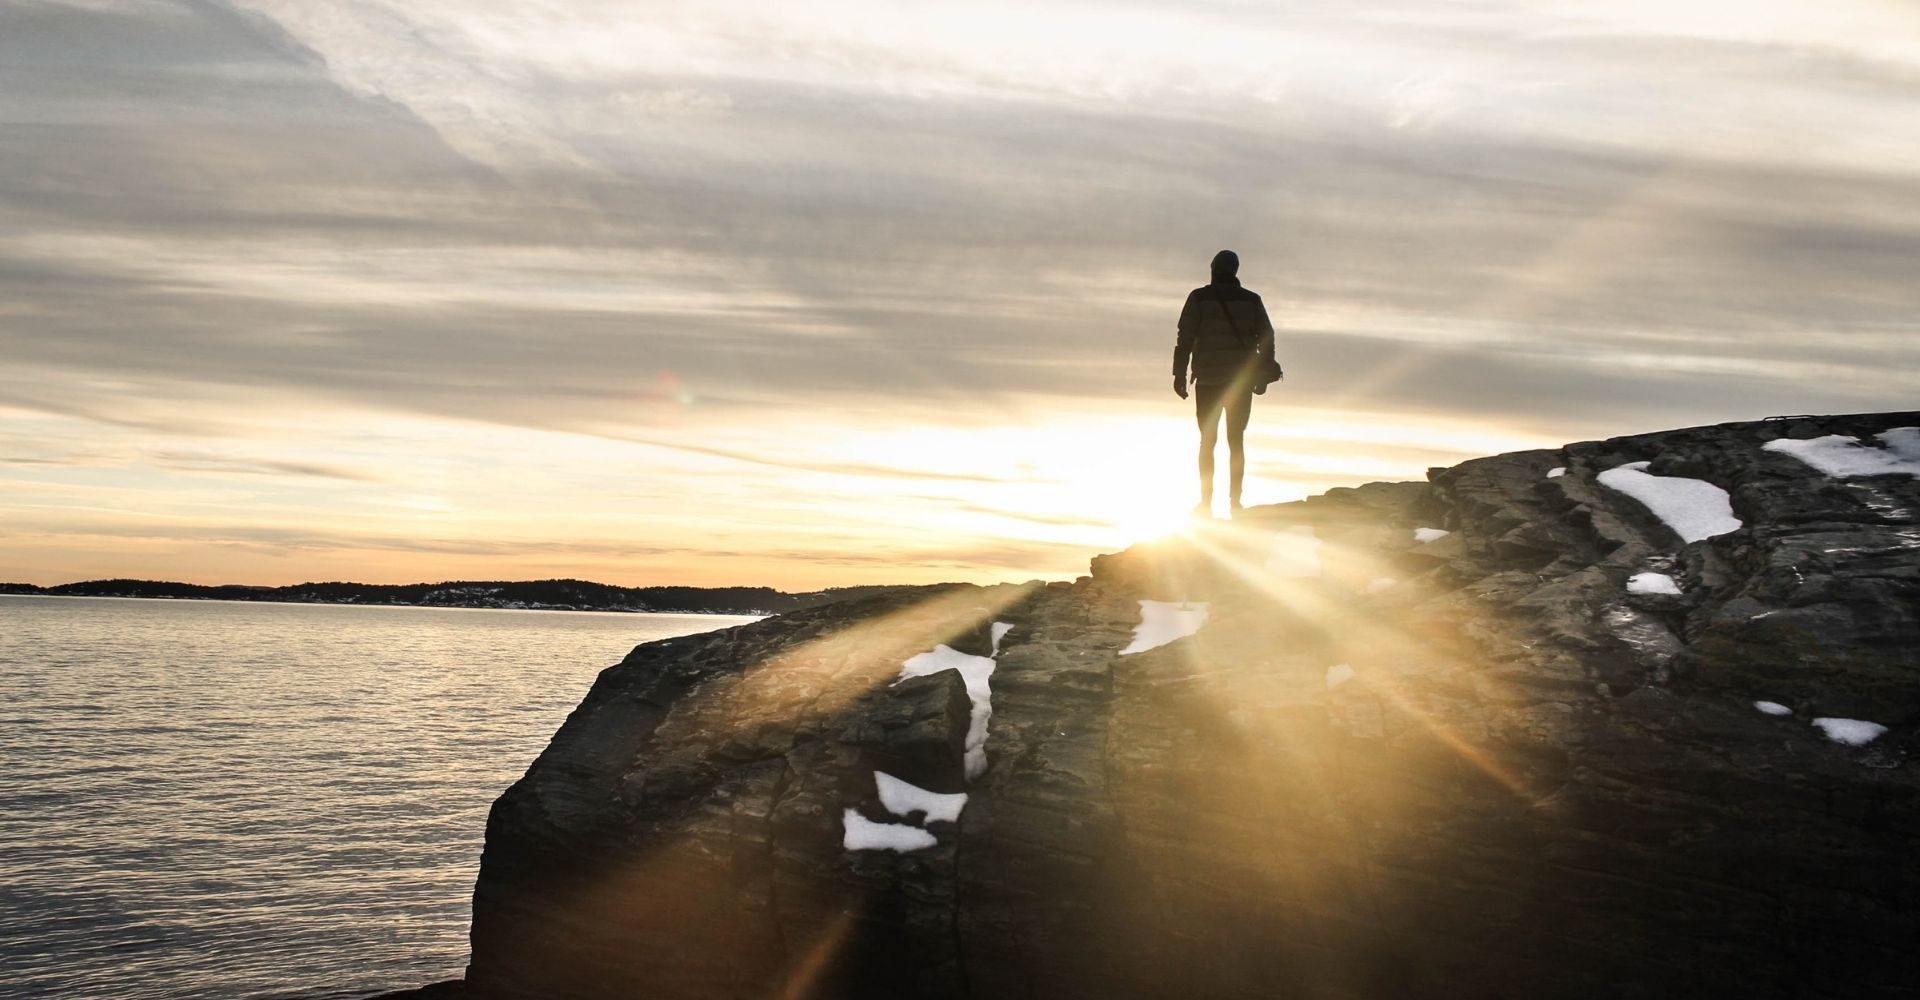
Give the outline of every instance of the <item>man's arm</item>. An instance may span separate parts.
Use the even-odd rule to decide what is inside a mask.
[[[1192,351],[1195,325],[1193,313],[1195,301],[1194,294],[1190,293],[1182,308],[1177,324],[1176,343],[1173,358],[1173,370],[1174,390],[1182,399],[1187,398],[1187,372]]]
[[[1275,360],[1275,349],[1276,333],[1273,325],[1264,307],[1264,302],[1256,297],[1260,323],[1260,331],[1257,336],[1257,350],[1262,357],[1269,360]]]

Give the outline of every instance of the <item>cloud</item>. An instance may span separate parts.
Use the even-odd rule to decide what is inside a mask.
[[[1050,515],[971,503],[959,503],[954,505],[956,509],[972,513],[977,513],[1016,520],[1047,527],[1079,527],[1092,523],[1095,519],[1084,516],[1064,515]],[[926,498],[944,502],[945,498]]]
[[[997,483],[1009,481],[1002,477],[907,468],[901,466],[846,462],[791,460],[753,454],[741,451],[665,440],[616,436],[617,440],[691,454],[718,457],[731,461],[798,471],[867,478],[956,482]]]
[[[383,554],[476,558],[523,564],[553,561],[624,567],[616,571],[630,574],[637,565],[658,573],[692,559],[726,563],[736,561],[773,567],[798,564],[895,569],[895,578],[925,578],[927,573],[951,567],[958,577],[985,568],[1041,574],[1085,560],[1084,546],[1047,542],[948,544],[878,548],[870,546],[761,546],[733,549],[708,545],[665,545],[640,542],[464,537],[411,537],[299,527],[170,521],[163,524],[113,523],[101,518],[77,518],[73,515],[118,513],[108,508],[23,506],[41,512],[27,522],[9,525],[8,536],[24,543],[47,538],[128,544],[139,542],[218,547],[247,551],[276,558],[320,554],[375,558]]]
[[[160,468],[191,472],[272,476],[296,476],[368,483],[381,482],[381,478],[363,471],[322,464],[282,460],[238,458],[201,452],[163,451],[151,455],[154,465]]]
[[[432,418],[591,434],[798,474],[995,482],[930,460],[905,467],[778,436],[805,413],[842,426],[1003,425],[1162,406],[1174,313],[1215,249],[1234,246],[1278,320],[1289,376],[1274,404],[1582,436],[1792,411],[1895,409],[1911,398],[1899,375],[1920,365],[1910,268],[1920,251],[1920,55],[1893,30],[1912,17],[1866,1],[1716,20],[1664,4],[1153,4],[669,4],[641,18],[615,3],[125,1],[0,6],[0,353],[0,406],[88,421],[102,437],[138,436],[154,468],[375,483],[360,462],[255,440],[264,410]],[[392,443],[367,469],[427,463]],[[61,460],[9,446],[13,466]]]

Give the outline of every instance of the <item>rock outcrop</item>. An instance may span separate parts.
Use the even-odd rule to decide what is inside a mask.
[[[605,672],[530,770],[494,806],[475,901],[467,995],[491,998],[1129,998],[1862,997],[1920,993],[1920,779],[1910,761],[1920,717],[1920,475],[1831,476],[1769,443],[1782,438],[1899,456],[1920,412],[1723,425],[1509,454],[1435,471],[1428,482],[1343,489],[1094,560],[1093,574],[1071,584],[911,589],[643,646]],[[1146,601],[1192,602],[1156,610],[1158,625],[1194,634],[1127,655]]]

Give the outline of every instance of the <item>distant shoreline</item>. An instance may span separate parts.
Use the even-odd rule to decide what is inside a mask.
[[[660,587],[626,588],[580,580],[514,581],[453,581],[430,584],[385,585],[331,582],[272,587],[236,585],[211,586],[164,581],[118,579],[89,581],[45,587],[31,584],[0,583],[0,595],[67,597],[87,597],[368,606],[631,613],[773,615],[894,589],[890,586],[862,586],[791,594],[764,587]]]
[[[673,610],[669,609],[640,611],[620,609],[591,609],[554,607],[542,608],[409,604],[367,604],[332,601],[295,601],[241,600],[218,597],[158,597],[103,595],[86,595],[0,591],[0,598],[21,597],[61,600],[106,600],[249,604],[275,604],[305,606],[356,607],[431,610],[464,610],[551,611],[587,614],[621,614],[735,617],[768,617],[775,613],[760,611]]]

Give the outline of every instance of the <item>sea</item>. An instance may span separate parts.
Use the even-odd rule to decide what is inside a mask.
[[[0,595],[0,998],[348,998],[459,977],[466,961],[470,902],[490,803],[523,773],[601,671],[639,643],[755,621],[739,616],[452,609]]]

